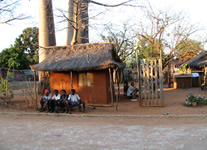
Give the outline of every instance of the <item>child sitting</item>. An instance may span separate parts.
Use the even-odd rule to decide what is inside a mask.
[[[81,108],[81,104],[83,104],[83,111],[85,111],[85,105],[84,101],[81,100],[78,94],[75,94],[75,90],[73,89],[72,88],[71,93],[68,98],[69,102],[69,107],[72,106],[73,107],[74,106],[78,106],[80,111]]]

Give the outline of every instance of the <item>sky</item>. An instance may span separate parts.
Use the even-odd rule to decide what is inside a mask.
[[[102,13],[89,21],[91,25],[89,31],[89,36],[90,42],[97,42],[101,40],[99,34],[101,34],[106,25],[110,24],[116,26],[121,26],[124,22],[135,23],[143,20],[143,16],[141,11],[139,7],[135,7],[123,6],[115,8],[107,8],[100,6],[95,5],[90,3],[89,8],[89,15],[92,16]],[[14,42],[16,38],[20,35],[25,28],[30,27],[38,27],[39,15],[38,4],[38,0],[23,0],[18,8],[16,13],[23,13],[31,16],[31,18],[23,21],[17,21],[13,22],[9,25],[7,24],[0,24],[0,51],[11,46]],[[184,11],[190,22],[194,24],[198,24],[200,29],[202,29],[199,34],[206,35],[207,27],[207,21],[206,17],[207,11],[206,7],[207,5],[207,1],[205,0],[148,0],[154,8],[163,9],[171,9],[176,12],[177,11]],[[55,22],[56,36],[56,41],[57,45],[66,45],[66,32],[65,28],[68,23],[57,23],[60,21],[58,9],[59,8],[67,10],[68,0],[53,0],[53,6]],[[109,4],[117,4],[126,0],[95,0],[98,2]],[[145,5],[145,0],[137,0],[133,3],[140,6]]]

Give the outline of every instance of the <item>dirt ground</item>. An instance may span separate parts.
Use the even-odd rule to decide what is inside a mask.
[[[0,106],[0,150],[31,150],[49,150],[82,149],[86,150],[101,149],[107,149],[154,150],[173,150],[177,149],[188,150],[206,150],[207,144],[206,142],[207,138],[207,106],[189,107],[185,107],[184,104],[187,94],[191,92],[197,95],[205,95],[207,98],[207,91],[201,91],[200,88],[181,89],[165,88],[164,91],[164,107],[139,107],[138,102],[132,102],[122,96],[118,106],[118,111],[115,110],[115,107],[96,107],[96,109],[87,108],[84,116],[81,112],[73,111],[73,114],[64,115],[60,114],[40,113],[33,109],[25,108],[25,98],[17,84],[14,94],[15,97],[9,107]],[[169,116],[164,116],[163,113],[169,113]]]
[[[206,150],[207,144],[206,142],[207,138],[207,118],[171,118],[167,117],[155,118],[141,118],[119,117],[70,117],[69,115],[63,116],[54,115],[52,116],[42,116],[34,115],[30,116],[20,115],[5,115],[0,114],[0,150],[64,150],[69,149],[74,150],[78,149],[89,150],[103,149],[107,150],[112,149],[117,150],[121,149],[140,150],[176,150],[174,149],[183,150]]]
[[[207,106],[187,107],[184,106],[184,103],[187,97],[185,96],[189,93],[193,93],[196,95],[205,95],[206,99],[207,97],[207,90],[202,91],[200,88],[177,89],[172,88],[164,88],[164,107],[140,107],[138,103],[139,102],[133,102],[129,100],[131,99],[126,99],[122,94],[120,102],[118,104],[118,110],[117,112],[115,107],[96,107],[96,109],[91,109],[87,108],[85,113],[90,114],[105,114],[122,115],[126,114],[131,115],[161,115],[165,113],[169,113],[170,115],[174,115],[195,114],[207,114]],[[25,98],[23,94],[22,95],[22,90],[19,90],[19,86],[15,85],[14,95],[14,99],[12,99],[12,104],[8,107],[6,107],[0,106],[0,110],[3,111],[13,111],[17,112],[22,111],[27,111],[32,112],[37,111],[33,109],[29,109],[25,108]],[[76,111],[72,113],[79,114],[79,113],[80,112]],[[27,95],[26,98],[28,97]]]

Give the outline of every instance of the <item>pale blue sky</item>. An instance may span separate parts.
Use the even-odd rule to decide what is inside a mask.
[[[104,29],[105,24],[113,24],[120,25],[124,22],[128,21],[132,23],[138,21],[143,18],[142,14],[139,8],[127,7],[110,8],[106,8],[95,5],[90,5],[90,15],[98,14],[100,11],[105,13],[90,21],[92,23],[92,27],[89,32],[90,34],[90,42],[94,42],[101,41],[97,35]],[[23,29],[27,27],[38,26],[38,14],[39,16],[38,7],[38,0],[24,0],[18,11],[27,14],[31,16],[32,18],[28,20],[14,22],[10,25],[5,24],[0,26],[0,51],[14,43],[15,38],[20,34],[21,34]],[[207,0],[172,0],[174,1],[168,0],[149,0],[153,7],[160,8],[168,8],[172,7],[173,10],[178,11],[183,10],[189,16],[189,20],[193,23],[198,23],[203,30],[202,30],[201,34],[206,34],[207,28],[207,21],[206,17],[207,11],[206,6],[207,8]],[[66,27],[66,23],[57,24],[58,18],[55,16],[59,14],[58,13],[57,8],[67,9],[68,0],[53,0],[53,5],[56,24],[55,23],[56,31],[56,37],[57,45],[65,45],[66,41],[66,31],[64,30],[58,31]],[[103,3],[112,3],[111,0],[95,0]],[[144,0],[135,0],[138,5],[143,5]],[[113,0],[113,4],[120,3],[126,0]],[[95,31],[94,27],[98,27]]]

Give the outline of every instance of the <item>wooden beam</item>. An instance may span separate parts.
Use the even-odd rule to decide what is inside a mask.
[[[155,96],[158,104],[158,83],[157,85],[158,81],[158,77],[157,74],[158,70],[157,65],[157,61],[155,60],[154,64],[155,62]]]
[[[113,83],[112,79],[111,68],[109,68],[109,75],[110,81],[110,85],[111,99],[111,104],[113,107]]]
[[[142,83],[141,79],[142,81],[141,74],[141,65],[139,57],[139,53],[137,50],[136,54],[137,62],[137,74],[138,78],[137,76],[138,81],[139,93],[138,97],[139,95],[139,106],[141,106],[142,100]]]
[[[34,87],[35,101],[35,107],[37,107],[37,97],[36,84],[36,71],[34,71]]]
[[[162,61],[163,60],[159,59],[159,71],[160,85],[160,93],[161,105],[163,106],[164,105],[163,96],[163,81],[162,68]]]
[[[154,68],[153,63],[153,62],[152,59],[150,63],[152,64],[150,64],[151,70],[151,93],[152,91],[151,95],[151,99],[152,99],[151,103],[153,103],[154,95],[154,81],[153,83],[154,79],[153,81],[154,77],[153,72],[154,71],[153,66]]]
[[[73,89],[73,76],[72,71],[70,71],[70,75],[71,83],[71,89]]]

